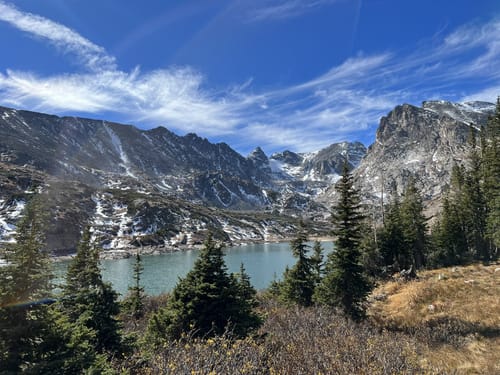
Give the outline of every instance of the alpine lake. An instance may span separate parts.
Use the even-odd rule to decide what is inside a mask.
[[[224,247],[225,260],[229,273],[238,273],[242,263],[247,273],[250,277],[252,285],[258,290],[267,288],[273,280],[280,280],[286,267],[292,267],[297,260],[293,257],[289,242],[282,242],[278,243],[268,243],[248,244],[235,247]],[[144,287],[146,294],[154,296],[172,291],[179,279],[185,276],[192,269],[200,250],[187,250],[156,255],[145,255],[141,257],[144,269],[141,276],[141,283]],[[121,297],[127,294],[128,289],[133,283],[133,269],[135,262],[135,257],[121,259],[101,260],[102,275],[104,280],[110,282]],[[53,262],[56,279],[56,285],[63,282],[66,270],[70,261]],[[333,248],[333,243],[330,241],[321,243],[325,257]],[[310,255],[312,253],[313,242],[308,242]]]

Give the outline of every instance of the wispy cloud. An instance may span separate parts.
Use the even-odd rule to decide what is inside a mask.
[[[258,1],[252,2],[253,8],[248,11],[248,21],[260,21],[276,19],[285,19],[295,17],[327,5],[340,1],[341,0],[265,0],[263,1]]]
[[[93,114],[112,113],[121,120],[147,126],[164,125],[178,132],[194,132],[230,143],[245,153],[249,147],[260,145],[269,151],[289,148],[298,151],[311,151],[341,140],[367,139],[366,133],[373,135],[380,117],[402,102],[419,103],[423,100],[438,98],[453,100],[495,100],[500,93],[500,20],[493,20],[483,25],[473,24],[467,25],[410,53],[394,51],[372,55],[352,57],[321,75],[308,81],[278,89],[258,92],[253,86],[258,77],[220,91],[215,91],[207,87],[203,74],[188,67],[179,67],[146,71],[137,68],[130,72],[123,72],[116,67],[115,60],[101,47],[94,44],[67,27],[38,16],[22,12],[0,1],[0,19],[23,31],[52,43],[62,50],[75,54],[88,72],[45,76],[23,71],[9,70],[0,74],[0,93],[3,103],[14,106],[59,113],[83,112]]]
[[[105,50],[101,47],[96,45],[69,28],[46,18],[19,10],[11,4],[0,1],[0,20],[9,23],[14,27],[31,35],[48,41],[65,52],[75,54],[88,68],[101,70],[115,67],[115,59],[107,54]]]

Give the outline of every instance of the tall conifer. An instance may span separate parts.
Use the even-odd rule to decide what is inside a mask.
[[[333,252],[329,254],[325,267],[325,275],[315,293],[315,300],[326,305],[339,307],[347,314],[356,320],[364,317],[364,308],[363,303],[370,290],[370,285],[365,276],[360,261],[360,242],[362,235],[362,221],[364,217],[360,212],[360,200],[358,191],[354,187],[352,175],[348,171],[347,164],[344,163],[342,177],[335,187],[339,197],[338,203],[333,207],[332,212],[333,235],[335,236],[335,247]]]
[[[121,353],[123,347],[120,332],[120,325],[116,317],[119,312],[119,305],[117,301],[117,294],[112,288],[111,284],[104,282],[101,273],[99,259],[99,248],[91,242],[91,236],[89,228],[85,228],[75,257],[68,268],[65,284],[63,288],[61,303],[61,310],[68,318],[69,323],[82,326],[89,330],[90,334],[86,339],[97,353]]]
[[[15,239],[16,243],[4,251],[8,265],[0,268],[0,369],[9,373],[42,371],[42,365],[51,355],[50,351],[44,349],[49,345],[51,320],[50,310],[48,304],[52,302],[51,298],[51,267],[48,255],[44,250],[44,214],[42,202],[39,196],[35,196],[29,202],[24,209],[22,217],[17,224]]]
[[[182,334],[191,331],[194,335],[203,336],[221,335],[228,328],[239,336],[244,336],[251,330],[257,327],[260,321],[251,308],[254,302],[248,278],[244,272],[239,283],[235,276],[228,274],[223,257],[222,247],[214,242],[211,235],[209,235],[192,270],[182,279],[178,283],[174,289],[166,307],[162,309],[151,318],[148,327],[148,335],[153,344],[159,344],[165,340],[179,338]]]
[[[308,251],[307,238],[307,234],[302,221],[300,221],[298,228],[296,237],[290,243],[292,253],[297,260],[294,266],[285,273],[283,282],[281,286],[281,295],[284,302],[295,303],[302,306],[310,306],[312,303],[312,298],[314,291],[316,280],[313,274],[311,259],[307,255]]]

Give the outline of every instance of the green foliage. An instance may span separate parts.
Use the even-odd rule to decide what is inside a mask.
[[[79,337],[85,342],[80,345],[88,345],[97,353],[104,353],[121,354],[124,348],[122,342],[120,332],[120,325],[116,318],[119,312],[119,305],[117,301],[117,294],[108,283],[103,282],[99,265],[99,249],[91,243],[88,227],[84,232],[75,257],[68,268],[66,279],[59,306],[63,314],[67,316],[69,324],[84,331]]]
[[[293,303],[302,306],[310,306],[312,303],[312,297],[317,279],[313,271],[313,264],[311,260],[307,255],[308,249],[307,240],[307,235],[302,220],[298,227],[297,236],[290,242],[292,253],[297,260],[295,265],[284,273],[284,278],[280,290],[281,299],[286,303]]]
[[[457,265],[464,264],[470,260],[468,251],[466,234],[464,230],[462,219],[462,215],[457,204],[452,203],[448,197],[445,197],[443,201],[443,207],[440,218],[436,223],[432,232],[433,246],[433,251],[430,256],[429,264],[434,267]]]
[[[362,236],[362,226],[363,216],[360,212],[360,200],[358,191],[353,187],[353,178],[349,173],[345,163],[341,179],[335,187],[339,195],[339,200],[332,210],[332,221],[334,228],[332,232],[336,238],[334,251],[328,255],[325,270],[325,275],[315,292],[315,300],[322,304],[339,307],[347,314],[356,320],[364,317],[364,308],[363,304],[371,288],[364,274],[364,270],[360,263],[361,256],[360,243]]]
[[[410,179],[403,196],[400,213],[401,225],[405,245],[406,249],[404,253],[408,254],[411,260],[412,270],[416,271],[425,265],[426,257],[429,247],[429,240],[427,234],[427,219],[423,214],[423,205],[421,195],[417,188],[414,180]]]
[[[324,249],[319,241],[315,241],[313,245],[313,253],[310,258],[311,268],[314,281],[315,288],[319,283],[324,273],[324,254],[323,256]]]
[[[394,199],[388,207],[386,212],[384,225],[380,232],[378,237],[381,257],[386,268],[386,272],[390,274],[401,271],[403,269],[407,269],[412,265],[411,255],[404,237],[404,231],[401,210],[401,205],[397,196],[395,196]]]
[[[498,258],[498,250],[500,246],[500,152],[500,96],[497,101],[495,114],[490,119],[486,130],[485,140],[482,144],[484,183],[483,185],[487,211],[486,224],[486,238],[489,242],[488,245],[491,258]]]
[[[197,336],[211,336],[220,335],[228,329],[232,330],[237,336],[243,336],[253,329],[257,327],[260,321],[253,310],[255,304],[254,293],[249,283],[248,277],[244,271],[240,274],[239,279],[233,275],[229,275],[224,260],[221,246],[217,245],[209,235],[193,268],[184,278],[180,280],[174,289],[166,307],[162,309],[150,319],[148,330],[149,339],[154,345],[169,339],[179,338],[183,333],[192,331]]]
[[[375,231],[365,222],[362,228],[363,235],[360,244],[361,255],[360,262],[366,276],[372,285],[375,283],[377,279],[387,276],[387,271],[379,246],[379,242],[380,230]]]
[[[22,371],[35,372],[43,368],[43,364],[50,356],[51,352],[43,349],[53,344],[48,334],[50,330],[51,318],[49,307],[41,302],[51,296],[51,276],[50,263],[47,253],[43,252],[44,242],[44,216],[42,202],[39,196],[34,196],[26,206],[22,216],[17,225],[16,243],[9,248],[5,254],[8,265],[0,268],[0,369],[13,374]]]
[[[134,285],[128,288],[129,292],[128,294],[122,303],[123,312],[130,315],[136,323],[143,315],[144,311],[144,299],[145,295],[144,288],[141,284],[141,281],[140,281],[143,270],[142,260],[139,252],[137,252],[133,272]]]
[[[465,175],[465,181],[463,189],[462,203],[461,207],[464,212],[466,230],[469,246],[473,252],[474,258],[478,260],[489,261],[489,251],[485,240],[486,228],[487,207],[482,185],[482,160],[476,142],[476,135],[473,127],[471,126],[471,131],[469,139],[470,149],[468,160],[470,168]]]

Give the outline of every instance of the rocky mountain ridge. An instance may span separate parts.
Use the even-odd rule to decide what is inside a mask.
[[[49,247],[60,253],[73,250],[82,227],[90,223],[102,245],[109,250],[130,247],[139,237],[141,246],[145,244],[164,246],[199,243],[197,234],[211,230],[219,233],[219,237],[229,242],[278,239],[292,235],[297,212],[307,212],[311,215],[321,215],[328,209],[314,201],[314,197],[329,186],[340,170],[344,154],[354,165],[366,150],[362,144],[341,144],[316,154],[294,154],[297,160],[291,165],[274,156],[268,158],[260,148],[245,158],[224,143],[214,144],[194,134],[179,136],[162,127],[149,130],[141,130],[129,125],[71,117],[60,117],[0,107],[0,170],[4,179],[0,193],[0,241],[7,242],[12,241],[17,214],[34,188],[45,191],[54,220],[48,234]],[[21,175],[33,178],[22,186],[16,183]],[[273,213],[262,222],[259,218],[261,212]],[[269,217],[280,218],[283,214],[281,226]],[[260,212],[243,214],[241,210]],[[133,196],[132,204],[125,200]]]
[[[278,240],[294,235],[297,216],[307,216],[312,224],[312,233],[328,233],[329,208],[335,198],[333,186],[339,177],[343,162],[347,160],[354,173],[366,203],[377,209],[392,196],[403,191],[410,177],[415,178],[424,196],[429,216],[439,208],[439,200],[449,181],[449,174],[454,163],[464,162],[468,149],[467,140],[471,125],[478,129],[494,110],[494,104],[481,102],[453,103],[442,101],[427,101],[420,107],[404,104],[397,107],[381,119],[374,144],[367,149],[359,142],[341,142],[313,153],[295,153],[288,150],[268,156],[258,147],[245,158],[225,143],[214,144],[194,134],[179,136],[162,127],[146,130],[110,122],[69,117],[60,117],[0,107],[0,242],[12,242],[16,222],[29,195],[36,191],[46,194],[51,220],[47,236],[49,248],[58,254],[73,252],[84,225],[92,225],[95,237],[108,252],[119,252],[141,247],[153,251],[198,244],[208,230],[215,232],[218,238],[230,243]]]
[[[355,170],[354,175],[362,191],[365,201],[379,206],[383,200],[387,204],[394,195],[402,194],[410,177],[414,178],[422,194],[429,218],[440,210],[440,199],[448,187],[451,171],[454,164],[465,164],[469,148],[468,139],[472,128],[476,131],[487,124],[488,117],[495,111],[495,104],[483,102],[453,103],[445,101],[424,101],[421,107],[405,104],[395,107],[388,115],[381,118],[375,141],[369,148],[366,156]],[[334,195],[330,188],[321,199],[328,201]]]

